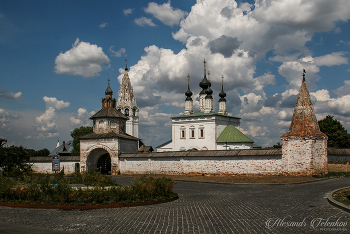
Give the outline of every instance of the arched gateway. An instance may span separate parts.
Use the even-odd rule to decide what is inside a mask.
[[[103,173],[108,173],[115,174],[120,170],[119,165],[119,155],[122,153],[137,153],[138,149],[138,143],[139,139],[126,133],[126,122],[129,118],[116,109],[116,100],[112,96],[113,92],[108,82],[108,86],[105,92],[106,98],[102,98],[102,109],[91,117],[89,118],[93,120],[93,132],[79,138],[80,140],[80,172],[89,171],[100,171]]]

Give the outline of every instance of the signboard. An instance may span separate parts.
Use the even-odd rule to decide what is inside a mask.
[[[60,160],[59,155],[52,155],[52,171],[60,171]]]

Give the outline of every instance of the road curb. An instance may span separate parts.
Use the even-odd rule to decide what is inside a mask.
[[[327,198],[328,202],[334,206],[336,206],[336,207],[341,209],[349,213],[350,213],[350,207],[333,199],[333,195],[334,193],[344,189],[348,189],[350,187],[344,187],[333,191],[329,193],[328,192]]]
[[[35,204],[31,204],[9,203],[0,203],[0,206],[12,207],[17,208],[24,208],[45,209],[52,209],[73,210],[80,210],[99,209],[112,208],[131,207],[140,206],[153,205],[158,204],[165,203],[177,200],[179,198],[177,194],[175,197],[173,197],[166,199],[150,201],[143,202],[127,203],[120,203],[101,205],[103,204],[91,205],[51,205]]]

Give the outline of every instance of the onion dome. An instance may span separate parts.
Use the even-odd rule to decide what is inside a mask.
[[[189,83],[190,77],[188,74],[187,78],[188,76],[188,89],[185,93],[186,97],[187,95],[186,101],[190,101],[193,99],[191,97],[193,94],[190,89]]]
[[[226,98],[226,94],[223,89],[223,81],[222,82],[222,89],[220,93],[219,94],[219,98],[220,96],[219,102],[222,101],[226,101],[225,96]],[[222,78],[223,79],[223,75]]]
[[[113,92],[110,86],[109,81],[111,80],[108,80],[108,86],[105,91],[105,95],[109,95],[112,96],[113,94]]]
[[[199,82],[199,86],[202,88],[202,92],[201,90],[200,94],[205,94],[206,92],[205,90],[207,89],[210,83],[207,78],[206,75],[206,67],[205,65],[206,63],[204,58],[204,77],[200,83]]]

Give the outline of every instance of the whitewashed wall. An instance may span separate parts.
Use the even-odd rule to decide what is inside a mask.
[[[164,153],[162,155],[155,153],[149,154],[149,158],[146,154],[122,154],[120,157],[120,172],[123,174],[232,174],[254,174],[273,175],[282,174],[282,155],[244,155],[244,151],[242,156],[238,154],[230,156],[197,156],[205,152],[183,152],[188,156],[175,156],[182,152],[169,152],[168,154]],[[224,151],[206,151],[213,154],[217,152],[224,154],[228,153]],[[260,152],[265,154],[266,150]]]

